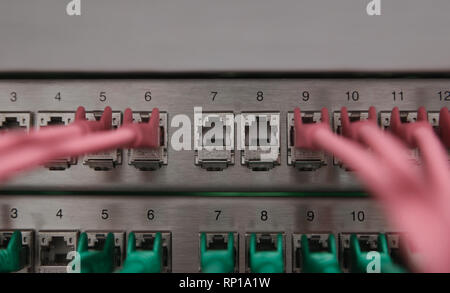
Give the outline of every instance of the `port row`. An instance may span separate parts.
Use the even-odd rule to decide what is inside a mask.
[[[240,163],[254,171],[267,171],[281,164],[281,136],[280,112],[273,111],[261,112],[245,112],[237,114],[233,112],[200,112],[194,111],[194,160],[195,164],[209,171],[221,171],[235,164],[236,148],[240,153]],[[151,171],[157,170],[168,163],[168,112],[160,112],[160,147],[156,149],[128,149],[128,164],[140,170]],[[299,149],[294,146],[294,115],[290,111],[287,115],[287,164],[301,171],[315,171],[328,163],[324,152]],[[81,163],[99,171],[110,170],[122,164],[124,152],[120,149],[86,155]],[[0,112],[0,130],[20,129],[29,130],[32,126],[33,112]],[[57,112],[41,111],[36,114],[37,127],[42,128],[51,125],[67,125],[74,121],[76,112]],[[77,163],[78,158],[67,157],[50,161],[45,166],[51,170],[64,170]],[[321,111],[306,111],[301,113],[303,123],[317,123],[321,121]],[[380,111],[379,116],[380,126],[387,131],[390,126],[391,111]],[[332,114],[332,126],[335,133],[341,134],[341,114],[338,110]],[[133,118],[136,123],[148,122],[152,113],[148,111],[133,112]],[[417,121],[417,111],[400,111],[401,121],[405,123]],[[366,120],[369,115],[368,111],[349,111],[350,121]],[[439,131],[439,112],[430,111],[427,118],[438,133]],[[112,128],[119,128],[122,122],[122,112],[113,110],[112,121]],[[92,111],[86,113],[86,120],[99,120],[103,111]],[[412,160],[419,161],[417,150],[411,150]],[[333,159],[333,165],[344,167],[337,159]]]
[[[172,236],[170,231],[135,231],[128,233],[127,242],[125,231],[88,231],[81,233],[77,230],[65,231],[38,231],[35,239],[33,230],[2,230],[0,234],[0,251],[9,258],[0,263],[0,272],[37,272],[41,273],[74,272],[142,272],[172,272]],[[325,273],[354,272],[358,273],[377,272],[406,272],[405,258],[401,251],[405,251],[401,235],[397,233],[340,233],[337,237],[332,233],[292,234],[292,272]],[[260,273],[282,273],[286,271],[286,235],[282,232],[256,232],[243,234],[245,249],[245,272]],[[230,273],[239,272],[239,234],[235,232],[200,232],[199,237],[199,264],[198,271],[206,273]],[[37,252],[37,264],[33,263]]]

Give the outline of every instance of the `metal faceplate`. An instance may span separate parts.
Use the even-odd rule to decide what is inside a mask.
[[[450,105],[450,79],[403,79],[399,78],[361,79],[232,79],[225,79],[102,79],[82,80],[74,79],[0,80],[0,112],[32,112],[32,120],[36,119],[38,111],[75,111],[81,104],[88,111],[98,111],[107,106],[122,113],[128,106],[135,111],[150,111],[155,107],[167,114],[167,129],[164,137],[167,141],[167,157],[161,167],[153,171],[141,171],[129,163],[129,153],[125,150],[120,151],[124,159],[109,171],[97,171],[83,164],[84,158],[79,158],[78,163],[63,171],[53,171],[42,167],[17,176],[1,188],[3,189],[38,190],[64,190],[165,191],[170,192],[199,191],[334,191],[362,190],[353,173],[333,164],[333,159],[327,155],[324,165],[315,171],[299,171],[293,166],[288,164],[288,113],[298,106],[303,111],[319,111],[323,107],[328,107],[331,122],[334,114],[344,105],[351,111],[366,111],[371,106],[376,106],[378,113],[391,110],[396,105],[403,111],[416,111],[419,106],[425,106],[428,111],[435,113],[442,107]],[[265,171],[255,171],[242,164],[241,151],[234,151],[234,164],[224,164],[224,171],[209,171],[195,164],[194,107],[202,107],[203,114],[216,113],[232,113],[235,117],[245,112],[279,113],[280,155],[280,164]],[[178,150],[173,149],[173,138],[182,127],[187,127],[189,135],[185,138],[192,150]],[[227,128],[227,133],[232,129],[234,145],[239,131],[238,124]]]
[[[125,195],[121,196],[107,195],[102,196],[86,195],[57,195],[53,196],[35,195],[17,195],[13,196],[0,196],[0,230],[23,229],[33,229],[37,240],[51,235],[58,236],[64,235],[74,237],[74,230],[80,232],[89,231],[114,232],[119,236],[124,231],[127,236],[130,231],[171,232],[171,243],[170,252],[172,272],[197,272],[199,268],[199,245],[201,232],[214,232],[218,233],[235,232],[239,238],[237,250],[239,259],[239,272],[245,272],[247,248],[245,236],[253,232],[274,233],[283,233],[286,272],[292,272],[293,251],[293,236],[304,233],[334,233],[337,240],[340,233],[383,232],[398,232],[391,229],[385,224],[384,217],[374,202],[370,198],[348,197],[325,197],[321,198],[307,197],[221,197],[181,196],[137,196]],[[39,266],[40,240],[35,247],[36,271],[66,271],[65,267]],[[121,250],[126,251],[122,245]]]

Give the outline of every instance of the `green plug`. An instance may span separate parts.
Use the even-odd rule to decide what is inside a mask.
[[[80,238],[78,244],[78,250],[80,261],[80,273],[111,273],[114,269],[114,237],[113,233],[108,233],[103,249],[104,250],[98,251],[93,251],[88,249],[88,238],[85,232],[80,234]]]
[[[201,233],[200,244],[200,249],[201,273],[233,273],[235,270],[235,261],[234,238],[233,233],[229,232],[228,237],[227,248],[220,250],[207,250],[207,240],[206,233]]]
[[[20,231],[16,230],[9,241],[6,249],[0,249],[0,273],[14,272],[18,271],[23,268],[23,263],[21,262],[22,240],[22,235]]]
[[[256,234],[252,233],[250,238],[249,257],[249,265],[251,273],[283,273],[284,271],[283,243],[283,238],[281,233],[277,235],[277,241],[276,250],[270,251],[256,251]]]
[[[302,266],[302,273],[340,273],[341,271],[339,266],[339,262],[337,256],[336,243],[335,238],[333,234],[329,234],[328,239],[328,251],[315,252],[311,252],[310,250],[308,238],[306,235],[302,235],[301,240]]]
[[[368,272],[368,268],[372,265],[376,256],[372,256],[368,254],[373,254],[374,251],[366,252],[362,252],[360,246],[357,236],[353,233],[350,237],[350,249],[351,253],[350,260],[350,272],[355,273],[364,273]],[[378,249],[380,272],[383,273],[404,273],[407,271],[405,269],[395,264],[389,254],[387,242],[385,234],[378,234]]]
[[[128,241],[127,256],[121,273],[158,273],[162,272],[162,264],[163,260],[162,251],[162,238],[160,232],[156,233],[155,239],[153,245],[153,249],[145,251],[136,251],[136,239],[135,235],[132,231],[129,235]]]

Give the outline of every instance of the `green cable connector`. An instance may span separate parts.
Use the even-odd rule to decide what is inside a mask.
[[[113,233],[108,233],[103,249],[104,250],[98,251],[93,251],[88,249],[88,238],[86,233],[81,233],[79,241],[77,250],[79,254],[80,264],[80,273],[111,273],[114,269],[114,237]]]
[[[341,272],[337,255],[336,242],[335,238],[333,234],[329,234],[328,241],[328,251],[314,252],[310,251],[309,243],[307,235],[302,235],[301,240],[302,266],[302,273],[339,273]]]
[[[249,259],[249,265],[251,273],[283,273],[284,271],[283,241],[283,237],[282,234],[277,234],[277,241],[276,250],[270,251],[256,251],[256,234],[254,233],[250,236]]]
[[[353,233],[350,237],[350,272],[355,273],[367,273],[369,269],[373,269],[374,265],[376,268],[376,258],[379,257],[379,273],[403,273],[407,272],[405,269],[394,263],[390,255],[389,256],[387,241],[385,234],[378,234],[378,250],[374,251],[362,252],[360,246],[357,236]],[[379,254],[373,254],[373,252],[377,252]]]
[[[235,270],[235,258],[234,239],[234,235],[230,232],[228,236],[227,248],[218,250],[207,250],[207,238],[206,233],[201,233],[200,244],[200,251],[201,273],[233,273]]]
[[[12,235],[11,239],[9,241],[6,249],[0,249],[0,273],[14,272],[18,271],[23,268],[23,264],[21,260],[22,242],[22,235],[20,231],[16,230]]]
[[[137,251],[136,248],[136,239],[135,235],[132,231],[129,235],[127,252],[127,256],[121,273],[158,273],[162,272],[163,265],[162,240],[161,232],[157,232],[153,243],[153,249],[151,250],[141,251],[143,250]]]

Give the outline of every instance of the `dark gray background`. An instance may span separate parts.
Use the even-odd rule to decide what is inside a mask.
[[[367,16],[366,11],[367,0],[229,0],[225,1],[207,0],[82,0],[82,16],[67,16],[65,7],[69,0],[0,0],[0,71],[208,71],[426,71],[444,71],[450,69],[450,0],[382,0],[382,16]]]

